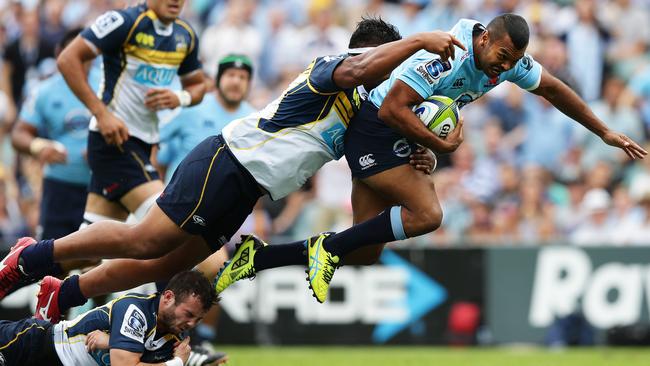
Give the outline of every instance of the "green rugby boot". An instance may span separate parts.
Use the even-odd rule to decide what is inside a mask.
[[[327,232],[309,239],[307,245],[308,261],[307,278],[309,286],[318,302],[322,303],[326,300],[330,283],[336,269],[338,268],[340,260],[338,256],[334,256],[323,247],[323,241],[333,233]]]
[[[242,235],[240,244],[236,244],[236,249],[231,259],[225,263],[225,267],[220,270],[215,281],[215,288],[217,293],[220,293],[235,282],[245,278],[251,279],[255,277],[256,273],[254,265],[254,257],[256,252],[260,249],[268,245],[268,244],[253,235]]]

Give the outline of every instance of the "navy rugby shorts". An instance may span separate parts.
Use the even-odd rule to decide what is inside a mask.
[[[181,228],[190,234],[201,235],[213,251],[217,250],[231,238],[252,211],[257,201],[263,194],[262,189],[248,171],[235,159],[221,135],[206,138],[188,154],[176,169],[169,183],[156,202],[164,213]]]
[[[345,156],[351,170],[353,178],[365,178],[404,164],[409,164],[410,156],[415,150],[417,146],[402,136],[378,118],[378,109],[371,101],[364,101],[360,109],[351,122],[345,134]]]

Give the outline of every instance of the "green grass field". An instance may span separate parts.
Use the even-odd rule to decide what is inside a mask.
[[[261,347],[220,346],[219,349],[228,352],[230,359],[227,365],[234,366],[381,366],[421,365],[426,366],[526,366],[646,366],[650,366],[650,348],[588,348],[553,351],[541,348],[467,348],[459,349],[428,347]]]

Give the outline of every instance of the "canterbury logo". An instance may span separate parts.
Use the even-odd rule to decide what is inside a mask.
[[[206,220],[200,216],[194,214],[192,218],[194,223],[201,226],[206,226]]]
[[[375,164],[375,160],[373,156],[373,154],[368,154],[359,158],[359,163],[363,169],[371,166]]]

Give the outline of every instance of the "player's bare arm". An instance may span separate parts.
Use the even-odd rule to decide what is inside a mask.
[[[604,122],[597,118],[587,105],[574,91],[561,81],[548,72],[547,70],[543,69],[541,77],[540,85],[532,92],[545,98],[559,110],[571,118],[580,123],[603,140],[606,144],[623,149],[631,159],[644,158],[647,152],[635,142],[626,135],[610,130]]]
[[[174,352],[174,359],[166,362],[153,364],[140,362],[141,354],[119,349],[110,349],[110,357],[111,365],[120,366],[179,366],[183,365],[187,362],[191,350],[189,344],[189,337],[180,342],[175,345]]]
[[[463,140],[463,119],[461,117],[456,127],[445,140],[440,138],[427,129],[418,117],[413,113],[411,106],[421,104],[423,99],[416,91],[401,80],[397,80],[388,93],[379,110],[379,118],[392,128],[396,130],[403,136],[411,140],[436,152],[445,153],[452,152],[456,150]]]
[[[454,59],[456,46],[466,51],[465,46],[453,36],[448,33],[440,31],[419,33],[401,40],[382,45],[362,54],[348,58],[341,63],[333,73],[333,79],[335,84],[342,88],[349,88],[364,84],[368,87],[375,86],[386,78],[390,72],[414,53],[422,49],[438,54],[445,60],[449,58]]]
[[[107,143],[112,144],[121,145],[124,141],[128,140],[129,133],[125,124],[108,110],[104,104],[94,93],[88,82],[86,71],[82,64],[95,58],[99,55],[99,50],[91,46],[82,37],[78,36],[70,45],[63,50],[57,59],[57,66],[71,89],[74,93],[84,104],[97,120],[97,125],[100,131]]]
[[[31,155],[37,159],[42,163],[47,164],[65,163],[67,159],[67,153],[65,147],[61,143],[51,140],[38,137],[38,132],[36,127],[22,120],[14,125],[11,134],[11,139],[13,147],[18,151],[22,153]]]

